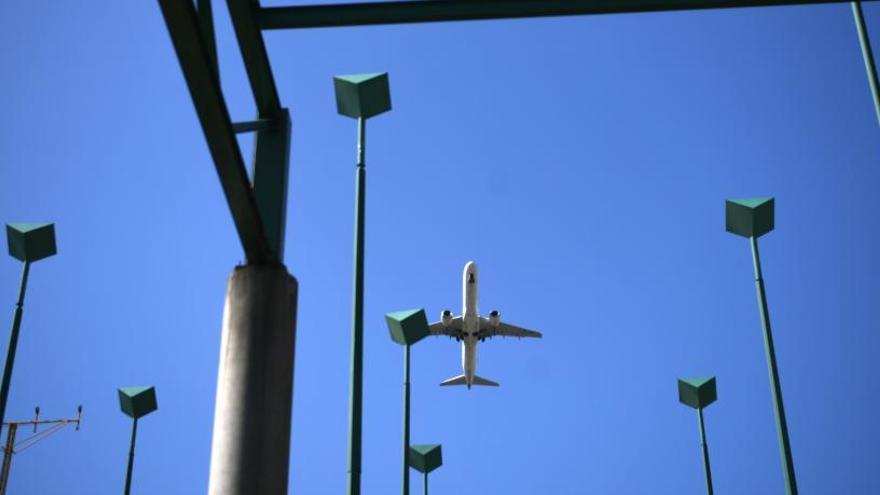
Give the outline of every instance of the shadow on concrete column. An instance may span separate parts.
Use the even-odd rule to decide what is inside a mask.
[[[269,265],[248,265],[236,267],[229,280],[224,312],[212,446],[209,491],[211,495],[287,494],[293,383],[297,282],[281,264]]]

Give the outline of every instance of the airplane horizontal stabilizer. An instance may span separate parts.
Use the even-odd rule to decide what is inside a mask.
[[[474,385],[493,386],[498,388],[499,384],[493,381],[474,375],[473,382]]]
[[[458,375],[460,376],[453,377],[441,382],[440,386],[461,385],[466,385],[466,379],[465,375]]]

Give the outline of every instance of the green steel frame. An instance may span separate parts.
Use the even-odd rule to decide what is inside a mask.
[[[291,132],[291,116],[281,104],[261,31],[275,29],[331,27],[410,23],[626,13],[830,3],[843,3],[848,0],[466,0],[427,0],[278,7],[261,7],[259,0],[226,0],[257,109],[256,120],[236,124],[231,119],[221,88],[210,0],[187,0],[157,0],[162,12],[248,263],[278,263],[283,261]],[[873,56],[859,2],[851,2],[878,118],[880,122],[880,96]],[[249,179],[244,160],[235,135],[239,132],[257,132],[253,168],[253,182]]]
[[[647,12],[831,3],[844,3],[845,0],[481,0],[427,0],[276,7],[261,7],[259,0],[226,0],[257,109],[257,121],[240,124],[233,124],[220,85],[210,0],[197,0],[198,10],[192,0],[157,0],[161,9],[248,262],[261,263],[282,261],[284,247],[291,122],[287,111],[281,104],[262,34],[262,30],[517,18]],[[859,2],[847,2],[852,4],[872,92],[874,96],[880,121],[880,95],[873,58]],[[257,132],[253,169],[253,184],[249,179],[242,154],[235,137],[236,132]]]
[[[281,29],[331,27],[433,22],[584,15],[673,11],[831,3],[847,3],[851,0],[480,0],[412,0],[407,1],[314,5],[260,8],[256,16],[261,29]]]

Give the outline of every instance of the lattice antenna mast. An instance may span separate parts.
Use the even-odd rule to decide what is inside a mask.
[[[3,452],[2,470],[0,468],[0,495],[6,495],[12,459],[13,455],[24,451],[42,440],[63,429],[70,424],[75,424],[75,432],[80,429],[82,410],[82,404],[77,407],[77,416],[73,418],[49,419],[40,419],[40,406],[35,407],[35,419],[5,422],[2,424],[8,427],[7,440]],[[18,426],[33,425],[32,435],[16,443],[16,437]],[[39,425],[51,425],[47,428],[38,432]]]

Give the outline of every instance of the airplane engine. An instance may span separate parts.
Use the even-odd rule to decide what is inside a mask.
[[[453,318],[453,316],[451,310],[446,309],[448,310],[444,310],[441,314],[441,320],[442,324],[444,327],[448,327],[451,322]]]
[[[489,313],[489,321],[490,323],[493,327],[497,327],[500,323],[500,315],[499,311],[495,310],[494,310]]]

